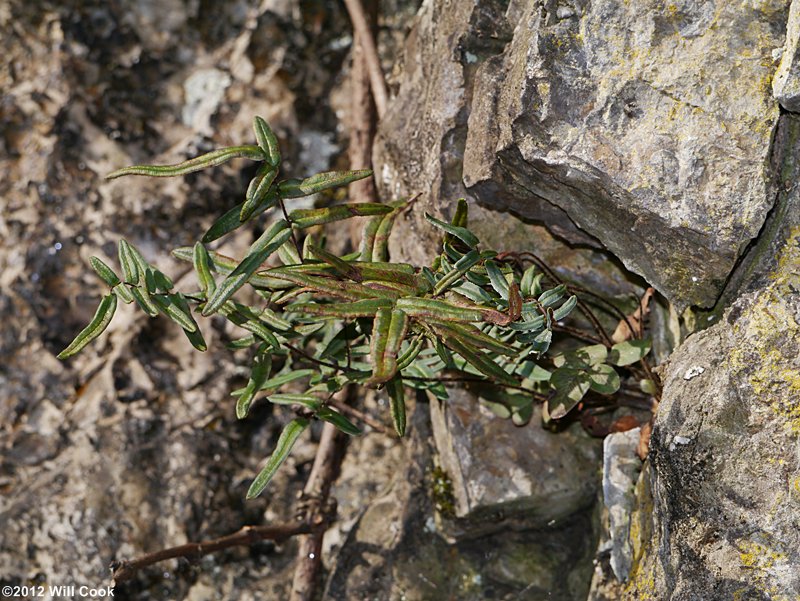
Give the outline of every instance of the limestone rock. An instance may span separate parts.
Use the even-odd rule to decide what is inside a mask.
[[[800,274],[800,228],[793,228],[768,284],[760,291],[749,293],[733,304],[720,323],[692,337],[675,352],[668,365],[663,396],[650,445],[651,468],[643,473],[644,488],[651,487],[652,494],[639,490],[640,514],[633,547],[638,549],[628,591],[628,599],[658,598],[667,601],[718,600],[736,598],[771,599],[795,599],[800,592],[800,445]]]
[[[523,427],[516,427],[511,420],[495,416],[469,391],[450,389],[450,398],[445,404],[432,400],[431,412],[434,438],[442,467],[452,480],[458,534],[462,536],[502,529],[509,522],[532,527],[561,521],[593,504],[598,485],[596,476],[599,459],[599,445],[576,426],[569,430],[555,434],[542,429],[540,409],[536,409],[530,423]]]
[[[800,112],[800,2],[792,1],[788,18],[785,45],[781,48],[776,48],[776,54],[780,53],[780,63],[773,79],[772,85],[774,96],[784,109],[794,112]]]
[[[569,241],[605,247],[677,305],[712,305],[745,246],[757,235],[774,200],[775,191],[769,166],[770,140],[779,111],[769,86],[775,66],[771,51],[783,45],[789,4],[776,0],[755,5],[731,3],[664,3],[573,2],[570,16],[552,3],[434,2],[425,4],[406,51],[406,74],[397,99],[382,126],[375,150],[386,166],[382,174],[384,188],[400,193],[423,192],[425,204],[447,214],[444,202],[464,193],[485,206],[543,223]],[[413,257],[417,253],[404,238],[395,245]],[[416,235],[422,230],[413,215],[407,228]]]

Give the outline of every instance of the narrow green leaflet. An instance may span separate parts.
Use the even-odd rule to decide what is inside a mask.
[[[221,164],[235,158],[245,158],[260,161],[265,159],[264,153],[258,146],[246,145],[219,149],[175,165],[136,165],[117,170],[107,175],[105,179],[113,179],[128,175],[139,175],[155,177],[170,177],[183,175]]]
[[[372,170],[367,169],[363,170],[329,172],[320,173],[302,180],[288,180],[281,182],[278,187],[280,196],[284,198],[296,198],[311,195],[328,189],[345,185],[358,180],[363,179],[372,175]]]
[[[209,300],[202,313],[205,317],[217,312],[223,304],[249,280],[264,261],[286,241],[291,235],[290,225],[282,219],[266,231],[251,245],[247,255],[231,274],[218,286],[214,294]]]
[[[456,337],[448,337],[443,342],[452,350],[457,353],[481,373],[496,380],[500,383],[514,385],[518,383],[516,379],[499,367],[492,358],[483,353],[475,347]]]
[[[271,356],[263,348],[255,355],[248,382],[242,394],[238,397],[236,405],[236,415],[238,419],[242,419],[246,417],[257,392],[261,390],[269,375],[272,365]]]
[[[443,338],[450,336],[460,337],[466,342],[487,351],[510,356],[517,354],[517,350],[496,337],[490,336],[471,324],[465,324],[452,322],[450,323],[429,323],[429,325],[435,333]]]
[[[150,317],[156,317],[160,312],[158,307],[152,300],[146,286],[141,286],[139,287],[131,288],[130,292],[139,307]]]
[[[297,303],[286,307],[286,312],[293,312],[330,317],[335,317],[345,319],[350,319],[358,317],[371,317],[376,314],[379,310],[390,310],[393,304],[391,300],[385,299],[369,299],[347,303],[334,303],[330,304],[312,303]]]
[[[615,344],[611,349],[608,359],[609,363],[619,366],[625,366],[635,363],[645,357],[651,349],[651,340],[634,339]]]
[[[388,248],[390,235],[399,212],[397,209],[404,205],[400,203],[389,203],[396,209],[384,216],[378,226],[374,237],[372,255],[372,260],[378,262],[385,262],[389,260],[389,252]]]
[[[117,305],[117,296],[112,293],[103,297],[94,316],[90,322],[76,337],[57,357],[62,360],[70,357],[76,354],[102,333],[107,327],[111,321],[115,312]]]
[[[337,274],[344,278],[359,282],[363,280],[360,271],[354,268],[351,264],[335,255],[321,248],[314,245],[308,245],[308,251],[312,257],[320,260],[331,266]]]
[[[333,297],[351,301],[380,298],[395,300],[401,295],[394,291],[370,288],[354,282],[345,282],[329,278],[310,276],[284,267],[269,270],[263,273],[268,276],[286,280],[295,284]]]
[[[277,250],[278,257],[283,265],[297,265],[302,263],[302,260],[298,251],[294,244],[293,240],[289,239]]]
[[[418,356],[424,347],[425,343],[425,337],[422,335],[417,335],[408,345],[406,349],[398,356],[397,363],[397,370],[398,372],[408,367]]]
[[[287,458],[298,438],[310,423],[308,419],[299,417],[294,419],[285,427],[280,436],[275,450],[268,460],[264,467],[255,479],[249,489],[247,495],[246,499],[252,499],[260,495],[274,475],[279,467]]]
[[[241,218],[241,214],[245,203],[243,202],[233,207],[216,220],[202,238],[202,242],[209,243],[214,241],[235,230],[243,225]],[[273,186],[263,199],[262,202],[251,211],[249,217],[253,217],[267,210],[272,207],[277,203],[278,197],[277,190]]]
[[[373,374],[368,383],[372,385],[383,383],[394,377],[398,369],[397,358],[408,327],[408,315],[401,310],[381,309],[376,312],[372,333],[372,338],[370,348],[370,357],[373,368]]]
[[[229,300],[220,307],[219,312],[227,319],[239,327],[251,332],[277,350],[280,348],[280,343],[272,332],[254,315],[249,311],[240,311],[236,304]]]
[[[479,262],[481,258],[481,253],[476,250],[472,250],[457,261],[454,265],[452,270],[446,274],[442,279],[437,282],[433,289],[433,294],[438,295],[445,291],[463,276],[468,270]]]
[[[241,222],[247,221],[266,200],[270,192],[270,188],[276,177],[278,172],[276,168],[266,162],[257,172],[255,176],[251,181],[246,192],[246,199],[240,211],[239,218]]]
[[[505,277],[500,269],[494,261],[486,261],[485,264],[486,271],[492,287],[503,300],[508,300],[509,296],[509,285]]]
[[[588,373],[581,369],[562,367],[555,370],[551,377],[551,383],[555,389],[555,392],[548,402],[548,412],[551,419],[561,419],[578,404],[589,390],[592,382]]]
[[[278,167],[281,161],[281,155],[278,141],[276,136],[268,124],[263,118],[256,116],[254,119],[254,131],[257,142],[263,153],[266,161],[273,167]]]
[[[547,307],[551,306],[558,302],[562,298],[566,291],[566,285],[561,284],[554,288],[546,291],[539,296],[538,301],[542,306]]]
[[[558,309],[553,310],[553,321],[558,322],[562,320],[568,316],[570,312],[574,309],[577,304],[577,298],[575,295],[571,295]]]
[[[128,304],[134,301],[133,294],[132,296],[131,292],[123,282],[113,288],[113,291],[124,303]]]
[[[440,229],[464,242],[469,248],[473,249],[477,247],[479,243],[478,238],[466,228],[453,225],[436,218],[426,212],[425,215],[425,219]]]
[[[183,310],[175,300],[172,295],[163,295],[159,294],[152,297],[153,301],[159,309],[162,312],[188,332],[195,332],[197,329],[197,325],[192,317]]]
[[[398,374],[391,379],[386,384],[386,390],[389,397],[390,405],[390,413],[395,430],[399,437],[403,437],[406,431],[406,414],[405,395],[402,377]]]
[[[394,210],[390,205],[376,203],[352,203],[317,209],[297,209],[289,213],[290,221],[299,228],[306,228],[361,216],[367,216],[384,215]]]
[[[140,278],[144,274],[140,274],[137,262],[132,252],[131,246],[124,239],[120,239],[118,243],[118,254],[123,273],[123,278],[126,283],[131,285],[138,286],[140,282]]]
[[[282,393],[270,394],[267,399],[274,404],[285,405],[300,405],[312,411],[316,411],[321,405],[321,400],[316,396],[311,394]]]
[[[417,298],[399,298],[396,304],[397,308],[402,310],[411,316],[432,321],[446,321],[475,322],[482,321],[484,316],[483,311],[479,308],[463,308],[444,300]]]
[[[101,260],[93,255],[90,259],[90,263],[92,268],[102,280],[110,286],[113,287],[120,284],[120,279],[112,269]]]
[[[216,282],[211,272],[211,259],[207,250],[203,244],[199,241],[193,246],[192,259],[193,266],[197,276],[198,281],[203,291],[207,297],[213,295],[216,289]]]
[[[520,284],[520,292],[524,297],[528,297],[532,295],[532,287],[534,279],[536,275],[536,266],[531,264],[524,272],[521,279]],[[538,297],[538,293],[533,295]]]
[[[183,312],[191,318],[196,327],[195,331],[190,331],[185,329],[181,329],[194,348],[204,353],[208,348],[204,338],[200,329],[197,325],[192,316],[191,310],[185,298],[181,293],[171,295],[173,300]]]
[[[362,434],[362,431],[343,415],[326,406],[321,406],[315,413],[315,417],[332,424],[337,428],[348,435],[355,436]]]

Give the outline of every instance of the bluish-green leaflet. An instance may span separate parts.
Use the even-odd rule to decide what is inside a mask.
[[[281,155],[277,138],[270,126],[263,118],[256,116],[254,119],[254,132],[259,146],[263,152],[266,160],[271,166],[276,167],[281,163]]]
[[[463,227],[455,226],[438,219],[427,213],[425,213],[425,219],[440,229],[450,234],[459,239],[472,249],[476,248],[479,243],[478,238],[470,231]]]
[[[117,296],[112,293],[103,297],[94,316],[86,328],[80,332],[70,345],[61,352],[57,357],[60,359],[65,359],[74,355],[81,350],[104,331],[111,321],[115,312],[117,305]]]
[[[276,446],[275,450],[268,460],[264,467],[255,479],[249,489],[247,495],[247,499],[252,499],[258,496],[266,487],[282,463],[286,460],[298,438],[309,425],[309,420],[305,418],[299,417],[294,419],[283,429]]]
[[[237,291],[245,284],[271,253],[278,249],[291,235],[290,225],[285,221],[281,220],[268,229],[250,248],[247,255],[231,274],[218,286],[214,294],[209,300],[202,312],[204,316],[212,315]]]
[[[395,430],[400,437],[404,436],[406,429],[406,410],[403,383],[400,375],[397,375],[386,383],[386,389],[390,402],[390,412]]]
[[[181,163],[172,165],[139,165],[127,167],[114,171],[106,176],[106,179],[113,179],[128,175],[140,175],[154,177],[169,177],[183,175],[221,164],[237,157],[255,160],[264,160],[264,153],[258,146],[247,145],[219,149]]]
[[[237,400],[236,407],[236,415],[238,419],[242,419],[246,417],[257,392],[260,391],[270,372],[272,363],[270,355],[262,350],[255,356],[249,379],[244,391]]]
[[[346,434],[353,436],[357,436],[361,434],[361,430],[357,427],[344,416],[326,406],[321,406],[315,413],[316,417],[330,423]]]

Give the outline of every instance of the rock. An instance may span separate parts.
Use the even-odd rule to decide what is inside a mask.
[[[800,459],[797,451],[800,427],[800,230],[794,225],[766,286],[737,300],[716,325],[691,337],[674,353],[667,366],[663,398],[657,416],[650,446],[650,469],[644,471],[637,495],[640,507],[632,529],[635,559],[626,599],[656,598],[671,601],[731,599],[795,599],[800,592]]]
[[[773,94],[783,108],[793,112],[800,112],[800,2],[792,1],[790,7],[786,32],[786,40],[779,56],[780,62],[772,82]]]
[[[632,562],[632,552],[630,544],[630,518],[635,502],[634,489],[638,474],[641,470],[641,461],[636,453],[639,442],[641,428],[634,428],[625,432],[613,433],[604,438],[603,451],[603,502],[608,514],[610,546],[610,565],[616,578],[621,581],[625,581],[630,571]]]
[[[574,3],[575,16],[558,19],[555,3],[437,2],[425,4],[406,50],[406,72],[398,97],[380,128],[375,151],[385,166],[381,174],[384,189],[400,194],[423,192],[423,205],[447,214],[446,202],[464,193],[487,207],[543,223],[566,240],[608,249],[632,271],[644,277],[680,309],[692,304],[712,306],[743,249],[758,233],[774,201],[775,189],[769,167],[770,139],[779,113],[770,91],[773,49],[783,45],[788,7],[785,0],[772,0],[755,8],[740,4]],[[426,234],[412,215],[407,226],[413,236],[396,239],[395,246],[410,257],[420,255],[408,241]]]
[[[434,438],[441,465],[451,479],[454,498],[454,512],[458,522],[452,526],[454,536],[472,536],[507,528],[510,523],[530,527],[538,527],[562,521],[592,505],[598,486],[596,477],[599,458],[599,445],[576,426],[558,434],[545,431],[541,424],[541,411],[537,407],[529,424],[523,427],[516,427],[511,420],[495,416],[470,393],[464,390],[449,389],[450,399],[445,403],[431,400],[431,414]]]
[[[560,523],[528,530],[506,531],[449,544],[437,526],[432,499],[432,457],[428,442],[431,435],[426,414],[417,410],[412,419],[412,436],[405,446],[405,456],[399,464],[391,487],[381,496],[365,506],[347,536],[332,567],[324,597],[328,599],[378,599],[390,601],[430,601],[449,598],[465,601],[482,601],[486,599],[516,599],[534,601],[545,598],[557,601],[585,601],[592,571],[591,558],[594,551],[593,522],[591,511],[574,514]]]

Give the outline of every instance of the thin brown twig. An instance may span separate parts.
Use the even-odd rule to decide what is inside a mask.
[[[308,523],[301,522],[296,524],[283,524],[275,526],[245,526],[236,532],[216,539],[195,543],[189,543],[146,554],[132,560],[113,561],[111,565],[112,577],[116,584],[131,579],[141,569],[168,559],[183,558],[194,560],[205,555],[236,546],[248,546],[263,540],[272,540],[276,542],[281,542],[297,535],[311,532],[312,526]]]
[[[385,115],[388,102],[388,93],[377,50],[366,14],[360,0],[344,0],[353,28],[354,32],[362,46],[369,73],[371,89],[379,119]]]
[[[334,399],[329,404],[341,412],[349,415],[369,426],[376,431],[383,434],[389,434],[389,430],[366,413],[344,403]]]
[[[296,564],[290,597],[290,601],[309,601],[313,598],[321,563],[322,540],[332,515],[335,514],[335,503],[330,503],[329,496],[331,487],[338,474],[343,456],[342,436],[331,423],[325,423],[313,465],[301,497],[305,504],[304,521],[313,525],[312,531],[300,538]],[[351,395],[354,387],[349,386],[337,395]]]

